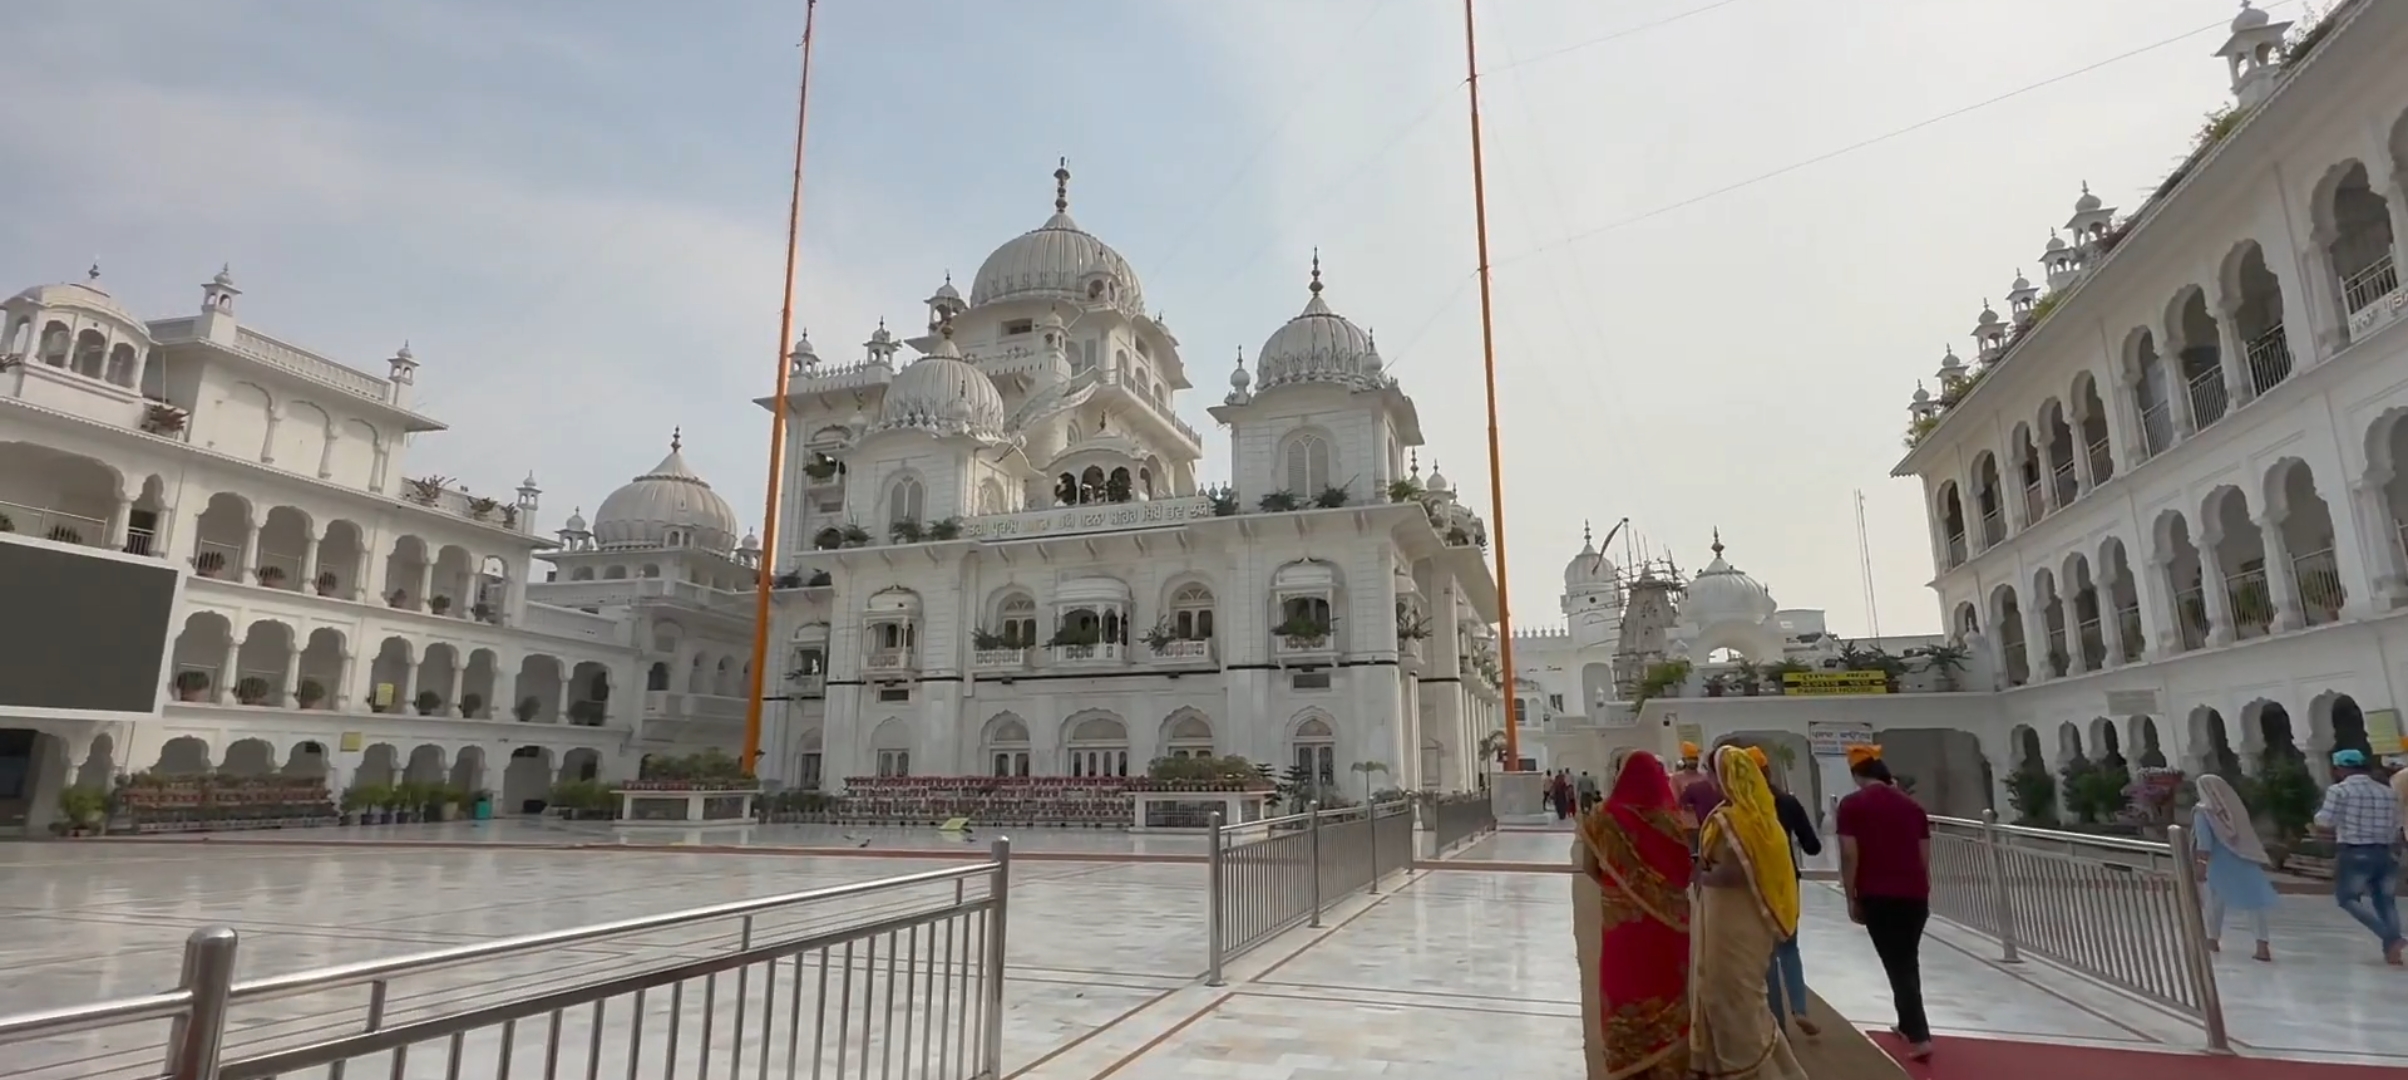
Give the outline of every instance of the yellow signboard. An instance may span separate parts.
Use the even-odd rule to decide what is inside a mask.
[[[2408,752],[2408,736],[2403,736],[2400,711],[2393,709],[2371,709],[2363,711],[2363,720],[2369,743],[2379,753]]]
[[[1887,676],[1880,670],[1862,671],[1818,671],[1785,673],[1783,677],[1783,694],[1788,695],[1853,695],[1884,694],[1888,692]]]
[[[364,733],[356,731],[341,732],[339,739],[339,749],[344,752],[360,752],[364,747]]]

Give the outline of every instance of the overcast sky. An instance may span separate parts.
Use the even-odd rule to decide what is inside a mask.
[[[1852,0],[1481,0],[1483,91],[1513,597],[1527,627],[1560,621],[1554,601],[1584,520],[1630,519],[1645,542],[1695,570],[1717,525],[1733,559],[1789,607],[1825,607],[1840,633],[1867,633],[1852,492],[1863,489],[1882,631],[1937,630],[1920,487],[1891,479],[1912,388],[2037,255],[2086,179],[2113,205],[2136,206],[2228,92],[2213,50],[2235,8],[2226,0]],[[499,493],[532,470],[545,488],[545,527],[653,464],[682,424],[690,459],[752,523],[759,520],[768,418],[749,402],[772,378],[801,0],[720,0],[678,7],[632,0],[446,0],[333,4],[303,0],[112,0],[11,10],[0,80],[0,267],[13,285],[73,279],[96,257],[112,292],[150,316],[188,314],[219,263],[233,264],[247,323],[374,372],[406,337],[420,360],[419,399],[454,430],[417,441],[407,465]],[[850,359],[880,316],[916,327],[929,291],[1049,213],[1055,158],[1071,159],[1073,215],[1129,258],[1182,342],[1194,383],[1180,411],[1205,431],[1238,347],[1249,353],[1302,303],[1309,250],[1320,246],[1333,307],[1379,334],[1383,355],[1419,404],[1434,459],[1485,512],[1488,496],[1460,4],[1446,0],[824,0],[812,103],[801,315],[824,357]],[[1823,155],[2188,33],[2187,37],[1860,150]],[[1226,440],[1213,432],[1205,476],[1227,477]]]

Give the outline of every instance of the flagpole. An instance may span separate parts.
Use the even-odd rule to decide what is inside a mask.
[[[762,539],[757,576],[752,647],[742,762],[746,775],[757,775],[760,755],[773,593],[780,544],[779,531],[791,366],[787,353],[792,337],[803,189],[803,173],[811,51],[817,0],[807,0],[802,41],[792,178],[780,320],[776,346],[776,369]]]
[[[1505,755],[1504,772],[1520,771],[1518,725],[1513,706],[1517,693],[1506,559],[1506,531],[1493,322],[1492,281],[1489,256],[1479,104],[1475,22],[1473,0],[1464,0],[1472,172],[1474,189],[1483,356],[1486,387],[1487,433],[1492,504],[1491,527],[1495,548],[1494,575],[1498,601],[1498,624],[1501,688],[1505,701],[1504,717]]]

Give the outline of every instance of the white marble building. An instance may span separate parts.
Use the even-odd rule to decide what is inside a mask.
[[[1477,782],[1476,745],[1500,723],[1493,651],[1494,584],[1482,552],[1486,530],[1434,468],[1424,493],[1407,458],[1423,440],[1414,402],[1386,372],[1371,335],[1333,310],[1316,256],[1299,314],[1273,329],[1249,370],[1241,359],[1214,417],[1231,429],[1233,490],[1199,489],[1202,437],[1174,411],[1190,381],[1180,341],[1149,307],[1132,264],[1069,217],[1066,169],[1058,171],[1053,216],[988,255],[964,297],[949,279],[929,297],[927,332],[903,341],[880,326],[856,362],[826,362],[803,340],[793,350],[788,473],[777,558],[786,576],[775,620],[787,701],[765,747],[764,776],[832,788],[851,775],[1133,774],[1156,756],[1211,753],[1306,768],[1332,783],[1361,784],[1356,764],[1376,765],[1372,785],[1463,789]]]
[[[2035,760],[2054,770],[2076,754],[2155,753],[2193,771],[2288,739],[2320,770],[2326,750],[2365,740],[2369,714],[2396,707],[2407,684],[2408,474],[2399,469],[2408,428],[2408,299],[2399,271],[2408,222],[2408,4],[2343,3],[2312,34],[2245,5],[2219,55],[2231,69],[2235,102],[2202,135],[2198,148],[2141,208],[2121,215],[2086,188],[2042,256],[2046,287],[2016,277],[2004,316],[1984,305],[1971,366],[1951,352],[1912,405],[1911,448],[1894,472],[1920,480],[1928,502],[1934,581],[1951,629],[1986,653],[1999,678],[1991,713],[1971,723],[1996,769]]]
[[[67,777],[104,785],[113,773],[147,770],[323,773],[338,791],[354,780],[447,782],[494,791],[507,806],[541,795],[554,779],[612,771],[634,731],[633,698],[636,653],[622,621],[529,601],[529,556],[550,544],[535,530],[539,493],[531,477],[512,490],[407,473],[409,440],[444,430],[411,401],[420,365],[405,345],[378,377],[273,337],[238,318],[239,288],[225,271],[203,284],[196,314],[144,320],[106,291],[97,268],[80,281],[25,289],[0,307],[0,541],[174,566],[183,576],[167,640],[158,705],[145,713],[100,714],[13,707],[0,714],[10,796],[0,799],[0,827],[44,824]],[[0,618],[40,618],[20,608]]]

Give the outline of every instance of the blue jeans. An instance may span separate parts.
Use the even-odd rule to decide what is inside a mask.
[[[1794,936],[1778,945],[1774,953],[1767,976],[1768,1003],[1776,1019],[1785,1021],[1791,1017],[1806,1018],[1809,1010],[1798,940]],[[1784,1009],[1784,994],[1789,1008]]]
[[[2334,877],[2335,896],[2339,907],[2379,937],[2386,947],[2403,940],[2397,895],[2398,864],[2390,845],[2354,844],[2336,846]]]

